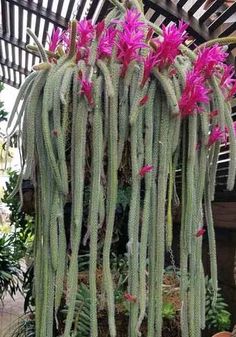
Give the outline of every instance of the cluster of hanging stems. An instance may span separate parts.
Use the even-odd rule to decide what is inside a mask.
[[[110,337],[116,337],[116,327],[113,282],[110,266],[110,257],[117,200],[117,192],[122,173],[131,186],[131,194],[128,227],[128,246],[129,266],[127,297],[129,304],[129,325],[126,331],[129,337],[141,336],[140,329],[145,317],[148,337],[160,337],[162,333],[162,286],[165,252],[172,248],[172,205],[181,201],[180,263],[181,329],[183,337],[200,337],[205,325],[205,292],[204,271],[202,263],[202,237],[206,229],[209,242],[209,256],[214,290],[217,294],[217,270],[215,240],[211,205],[214,195],[218,155],[222,146],[230,146],[230,159],[227,185],[230,190],[234,187],[236,164],[236,147],[234,125],[232,121],[230,100],[234,95],[236,87],[232,68],[225,63],[227,56],[223,38],[213,45],[209,44],[192,51],[185,46],[187,25],[183,22],[160,28],[147,20],[144,16],[141,3],[136,0],[131,0],[127,9],[119,1],[103,21],[94,26],[90,21],[71,22],[67,31],[54,30],[49,45],[49,50],[45,51],[33,33],[28,28],[27,33],[35,40],[35,45],[28,48],[39,53],[42,61],[26,79],[20,89],[8,125],[9,138],[18,130],[22,169],[16,189],[20,189],[22,179],[31,178],[35,185],[36,217],[34,251],[35,275],[34,280],[36,337],[52,337],[58,329],[58,312],[63,296],[69,309],[61,336],[66,337],[77,335],[73,324],[78,280],[78,252],[81,240],[81,230],[83,218],[83,201],[85,184],[90,186],[90,202],[88,219],[90,238],[89,288],[91,297],[90,317],[92,337],[98,336],[96,271],[97,267],[97,244],[99,228],[106,229],[103,250],[103,277]],[[64,207],[69,195],[72,202],[70,233],[70,255],[68,253],[64,223]],[[176,190],[176,168],[181,168],[181,189],[178,196]],[[141,182],[145,186],[144,203],[140,197]],[[129,170],[121,171],[128,166]]]

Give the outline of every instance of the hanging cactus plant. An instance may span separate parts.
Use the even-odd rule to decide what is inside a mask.
[[[180,247],[181,329],[183,337],[200,337],[205,324],[205,277],[202,262],[202,237],[207,230],[209,242],[212,288],[217,300],[217,269],[215,240],[211,205],[214,195],[218,155],[222,144],[230,144],[229,172],[227,185],[230,190],[234,187],[236,164],[236,142],[230,102],[236,91],[233,69],[225,63],[228,55],[225,48],[219,44],[203,46],[193,51],[185,46],[187,24],[182,22],[159,28],[144,17],[141,1],[130,0],[128,9],[121,3],[115,0],[116,6],[97,26],[86,20],[80,22],[72,21],[66,31],[54,30],[50,41],[49,50],[45,51],[39,41],[28,28],[27,33],[35,40],[35,45],[28,48],[40,54],[43,63],[34,66],[33,71],[26,79],[20,90],[8,124],[9,139],[17,128],[21,138],[21,159],[22,169],[17,188],[21,186],[22,179],[33,179],[35,186],[36,215],[34,253],[35,265],[35,301],[36,337],[53,337],[57,329],[58,321],[58,310],[65,292],[67,314],[62,337],[76,336],[78,332],[73,322],[76,310],[76,296],[78,288],[78,252],[81,240],[84,194],[85,187],[89,186],[90,200],[88,219],[90,242],[89,287],[90,295],[90,336],[98,337],[96,268],[98,232],[102,223],[105,234],[103,249],[103,277],[110,336],[116,337],[116,324],[113,281],[110,266],[111,246],[114,228],[118,186],[125,179],[131,187],[131,194],[128,227],[128,287],[126,296],[129,304],[129,325],[126,332],[129,337],[141,336],[141,324],[147,318],[147,337],[162,337],[162,286],[165,251],[171,251],[173,238],[172,223],[172,203],[177,199],[175,171],[181,167],[181,190],[178,195],[181,202],[181,224]],[[72,209],[70,229],[70,249],[68,253],[63,213],[63,208],[69,197],[72,202]],[[144,202],[141,197],[141,185],[145,187]],[[203,216],[207,226],[203,228]]]

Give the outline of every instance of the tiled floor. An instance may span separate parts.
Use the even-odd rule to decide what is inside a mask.
[[[24,299],[20,293],[17,293],[17,294],[14,301],[10,296],[6,296],[3,305],[0,301],[0,337],[7,337],[11,334],[9,332],[11,329],[11,327],[23,313],[23,311]]]

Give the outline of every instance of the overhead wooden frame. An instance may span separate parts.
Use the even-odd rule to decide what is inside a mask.
[[[59,0],[20,0],[0,0],[1,23],[0,30],[0,80],[18,88],[27,74],[31,71],[32,65],[37,61],[37,56],[29,52],[26,47],[30,40],[25,31],[27,26],[32,28],[36,34],[41,36],[43,45],[47,45],[47,33],[52,31],[53,27],[66,28],[70,19],[74,16],[79,20],[86,18],[91,19],[95,22],[102,19],[108,11],[112,8],[112,4],[107,0],[71,0],[67,1]],[[225,0],[217,0],[213,1],[207,10],[203,11],[205,0],[143,0],[145,14],[149,17],[152,22],[168,24],[172,21],[176,22],[181,18],[189,23],[189,33],[193,38],[193,46],[199,44],[212,38],[226,36],[234,34],[236,29],[236,22],[232,22],[231,24],[225,23],[230,17],[236,13],[236,2],[229,6],[224,6]],[[217,11],[221,13],[216,17]]]

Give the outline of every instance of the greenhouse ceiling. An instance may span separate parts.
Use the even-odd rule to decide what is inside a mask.
[[[44,46],[47,46],[48,39],[54,27],[66,28],[70,20],[75,17],[79,20],[86,19],[90,19],[94,22],[101,20],[113,6],[109,0],[8,0],[0,0],[0,13],[1,17],[0,28],[0,81],[17,88],[18,89],[24,79],[31,71],[34,64],[39,62],[37,55],[27,50],[26,45],[32,42],[31,38],[26,35],[26,27],[30,27],[42,42]],[[163,0],[143,0],[144,6],[144,11],[147,18],[159,25],[163,24],[167,25],[172,21],[176,22],[180,19],[183,19],[190,24],[188,30],[190,36],[189,43],[192,48],[213,38],[235,35],[236,27],[236,2],[233,0]],[[224,190],[229,158],[228,146],[222,145],[222,149],[219,157],[219,162],[217,178],[217,185]],[[231,44],[230,49],[232,51],[231,58],[231,62],[235,62],[235,50],[236,44]],[[236,120],[236,113],[233,107],[233,114]]]

